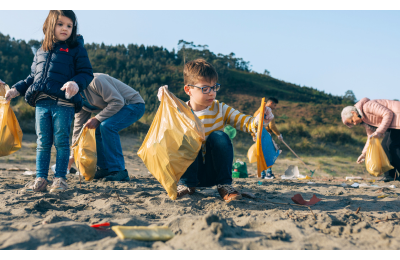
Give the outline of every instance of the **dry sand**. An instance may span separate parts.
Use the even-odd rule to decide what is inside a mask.
[[[62,193],[24,193],[20,191],[32,177],[23,175],[17,171],[7,171],[12,167],[20,167],[34,169],[35,147],[35,135],[25,135],[22,149],[12,156],[0,158],[0,249],[400,249],[400,223],[398,209],[400,205],[399,188],[391,189],[353,188],[340,186],[342,180],[322,177],[313,180],[314,184],[307,184],[307,181],[269,180],[262,180],[259,186],[257,178],[235,179],[233,185],[239,190],[254,193],[257,198],[225,203],[219,196],[215,187],[202,189],[194,194],[175,201],[170,200],[161,186],[149,173],[135,153],[141,143],[135,138],[124,136],[123,141],[127,166],[131,178],[130,182],[106,182],[102,181],[84,182],[80,188],[78,175],[68,175],[69,190]],[[166,242],[146,242],[120,239],[109,229],[99,230],[89,227],[90,224],[108,221],[113,225],[141,226],[166,225],[175,233],[175,237]],[[323,200],[311,207],[316,219],[315,220],[309,209],[285,205],[270,204],[265,201],[294,204],[290,198],[299,192],[308,201],[314,194]],[[392,184],[400,186],[397,181],[389,183],[374,183],[382,186]],[[248,168],[251,175],[255,173],[254,164]],[[381,199],[376,197],[385,194],[391,196]],[[277,166],[275,173],[284,174]],[[387,219],[377,224],[376,220]],[[361,210],[356,213],[358,206]]]

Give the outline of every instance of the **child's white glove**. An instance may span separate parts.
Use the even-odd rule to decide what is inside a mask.
[[[281,133],[278,137],[279,142],[280,141],[283,141],[283,138]]]
[[[162,86],[159,88],[157,96],[159,101],[161,101],[161,100],[163,93],[163,87],[167,88],[168,90],[168,85],[163,85],[165,86]]]
[[[79,89],[78,85],[74,81],[70,81],[66,83],[65,83],[61,89],[62,91],[66,91],[65,95],[66,99],[70,99],[75,95],[78,93]]]
[[[6,101],[9,101],[14,98],[20,95],[20,93],[14,88],[12,88],[8,90],[7,91],[5,95]]]
[[[0,84],[5,84],[5,82],[3,82],[0,78]]]

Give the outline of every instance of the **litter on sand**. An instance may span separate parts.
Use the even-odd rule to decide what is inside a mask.
[[[147,227],[143,226],[113,226],[112,229],[118,236],[119,238],[124,239],[132,239],[146,241],[166,241],[170,239],[174,236],[173,232],[166,226]]]
[[[300,174],[299,171],[298,166],[290,165],[286,171],[285,170],[285,175],[283,175],[282,174],[281,179],[292,179],[305,178],[306,176]]]
[[[306,176],[301,178],[296,178],[299,180],[311,180],[312,178],[307,175]]]
[[[90,225],[90,227],[96,228],[101,227],[105,227],[110,226],[110,223],[109,222],[106,222],[102,223]]]
[[[363,180],[363,178],[361,177],[356,177],[350,176],[352,177],[346,177],[346,181],[351,180]]]
[[[22,173],[24,175],[36,175],[36,171],[31,171],[29,170]]]
[[[315,184],[315,182],[307,182],[307,184],[311,185]]]
[[[302,196],[301,194],[296,194],[291,198],[294,203],[302,205],[310,206],[315,204],[322,200],[318,198],[317,198],[315,194],[313,194],[312,199],[311,197],[310,201],[305,201]]]
[[[360,187],[360,184],[358,183],[353,183],[351,186],[351,187],[356,188]]]
[[[389,197],[389,195],[385,194],[386,195],[381,195],[376,198],[382,198]]]
[[[365,184],[367,183],[361,183],[363,184],[359,184],[360,189],[361,187],[366,188],[389,188],[393,189],[397,187],[394,185],[381,186],[373,184],[371,185]]]
[[[339,184],[343,187],[347,187],[347,185],[348,184],[344,183]]]

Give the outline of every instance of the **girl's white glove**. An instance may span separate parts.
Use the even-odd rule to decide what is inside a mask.
[[[12,88],[8,90],[7,91],[5,95],[6,101],[9,101],[14,98],[20,95],[20,93],[14,88]]]
[[[165,85],[159,88],[157,96],[159,101],[161,101],[161,100],[163,93],[163,87],[167,88],[168,90],[168,85]]]
[[[62,91],[66,91],[65,95],[66,99],[70,99],[78,93],[79,89],[78,85],[74,81],[70,81],[66,83],[65,83],[61,89]]]
[[[5,82],[3,82],[0,78],[0,84],[5,84]]]

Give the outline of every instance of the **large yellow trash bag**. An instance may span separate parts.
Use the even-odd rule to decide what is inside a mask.
[[[249,149],[247,155],[249,162],[250,163],[258,162],[257,161],[257,145],[255,142]]]
[[[142,145],[138,151],[138,155],[143,161],[150,172],[162,185],[167,192],[169,197],[174,201],[177,197],[177,183],[181,177],[196,158],[201,148],[202,143],[205,139],[204,127],[199,119],[194,115],[189,106],[170,92],[164,87],[160,105],[154,119]]]
[[[0,84],[0,157],[9,155],[17,151],[21,148],[23,134],[19,124],[15,115],[13,111],[10,107],[10,102],[7,102],[5,98],[5,94],[9,87],[3,84]]]
[[[381,140],[380,140],[376,138],[371,138],[369,141],[369,145],[367,149],[365,163],[366,161],[366,168],[369,173],[375,176],[379,176],[385,172],[394,168],[390,163],[386,154],[381,144]]]
[[[78,138],[72,146],[74,156],[74,160],[77,167],[79,171],[87,182],[93,179],[96,171],[97,159],[96,141],[95,134],[95,129],[88,129],[87,127],[83,127]]]

